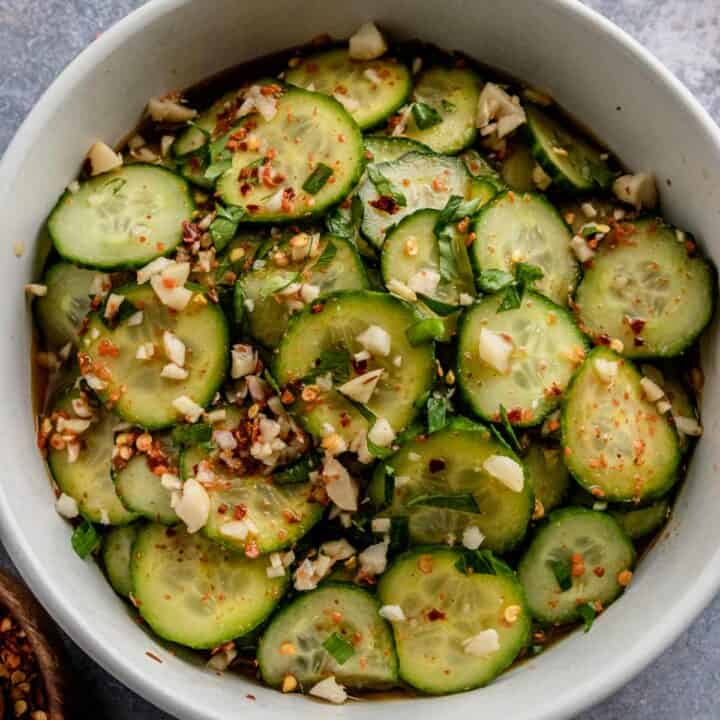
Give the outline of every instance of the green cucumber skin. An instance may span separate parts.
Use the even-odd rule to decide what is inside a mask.
[[[589,518],[598,519],[613,528],[618,540],[624,542],[629,561],[625,569],[632,570],[635,566],[637,559],[637,554],[632,542],[620,525],[613,517],[606,513],[585,508],[568,506],[554,511],[541,522],[518,565],[518,575],[522,584],[523,569],[525,564],[533,560],[537,563],[537,558],[531,558],[531,554],[536,545],[543,541],[544,536],[552,532],[555,527],[565,519],[585,515]],[[533,606],[528,590],[524,587],[529,603],[529,609],[536,621],[548,626],[565,624],[577,621],[581,619],[575,608],[559,617],[550,617]],[[623,589],[617,582],[617,589],[611,595],[611,599],[604,600],[603,604],[606,606],[615,601],[623,593]],[[591,568],[586,568],[586,572],[592,572]],[[588,597],[588,602],[595,599]]]
[[[458,380],[457,384],[461,395],[464,401],[472,410],[475,415],[487,423],[498,424],[502,422],[484,414],[476,407],[472,397],[461,380],[463,374],[460,364],[460,354],[458,351],[455,363],[455,373]],[[551,307],[554,312],[560,315],[564,315],[572,325],[576,325],[573,315],[567,308],[561,307],[545,296],[531,290],[526,290],[524,295],[531,295],[537,300]],[[538,417],[533,417],[530,421],[513,423],[514,428],[530,428],[541,424],[546,416],[555,410],[557,406],[548,408],[546,412]],[[477,302],[470,306],[460,315],[457,332],[458,338],[462,336],[466,324],[471,321],[473,307],[478,304]],[[577,332],[578,344],[582,345],[586,351],[590,346],[588,341],[578,328]],[[570,380],[558,405],[562,406],[572,383],[577,374],[577,370]]]
[[[391,158],[380,158],[374,157],[368,160],[368,163],[373,163],[390,162],[397,159],[410,152],[418,152],[422,154],[435,154],[433,150],[419,141],[409,138],[400,136],[370,135],[364,137],[364,143],[366,150],[372,154],[372,146],[375,142],[378,146],[386,145],[406,148],[404,152]]]
[[[134,270],[142,267],[158,257],[167,257],[172,255],[182,240],[182,227],[178,231],[178,239],[175,245],[171,244],[163,252],[159,252],[151,257],[136,262],[118,263],[109,262],[89,264],[67,252],[62,251],[52,230],[52,217],[57,213],[65,199],[73,194],[66,190],[62,193],[47,219],[47,226],[54,248],[63,259],[82,268],[117,271],[124,270]],[[186,178],[170,169],[159,165],[153,165],[145,163],[133,163],[131,167],[149,167],[166,172],[182,181],[186,189],[189,208],[188,220],[196,208],[191,187]]]
[[[673,470],[667,474],[666,482],[655,491],[644,495],[639,504],[626,498],[608,496],[599,499],[623,505],[631,504],[634,506],[645,505],[666,495],[678,481],[678,475],[677,471],[681,461],[682,457],[676,433],[676,460]],[[598,346],[587,355],[584,362],[578,368],[571,379],[563,395],[561,406],[561,436],[563,449],[567,446],[565,440],[571,430],[567,416],[568,400],[574,387],[584,369],[590,369],[585,367],[595,355],[609,351],[602,346]],[[572,467],[571,463],[565,462],[572,476],[581,487],[588,492],[594,484],[584,482],[580,473]],[[633,362],[626,358],[622,358],[623,362],[631,368],[640,376],[640,372]]]
[[[138,523],[122,526],[115,527],[104,537],[102,545],[102,560],[108,580],[115,592],[128,599],[132,590],[132,581],[130,575],[130,560],[132,552],[132,547],[139,531],[141,522],[140,520]],[[113,553],[114,549],[112,544],[117,536],[123,536],[127,533],[132,534],[132,538],[126,571],[126,576],[121,569],[119,575],[115,565],[118,559],[113,557]]]

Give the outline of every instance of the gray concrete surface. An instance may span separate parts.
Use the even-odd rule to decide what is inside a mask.
[[[0,152],[3,152],[23,118],[64,66],[99,34],[140,4],[142,0],[0,0]],[[716,600],[691,627],[659,660],[606,701],[581,715],[579,720],[708,720],[720,717],[720,598]],[[720,117],[720,0],[585,0],[588,4],[611,19],[643,43],[691,89],[717,121]],[[102,670],[68,639],[67,644],[75,671],[84,693],[84,717],[111,720],[172,720],[144,701]],[[0,547],[0,565],[11,569],[12,563]]]

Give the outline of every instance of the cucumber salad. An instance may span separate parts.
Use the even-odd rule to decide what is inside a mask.
[[[142,122],[117,151],[98,140],[46,221],[51,247],[42,278],[26,287],[37,323],[38,443],[52,474],[57,511],[72,523],[71,543],[80,559],[96,558],[110,584],[159,639],[198,651],[214,673],[239,668],[280,691],[305,693],[336,704],[369,691],[396,689],[439,695],[485,686],[516,661],[540,654],[561,632],[590,626],[630,585],[637,560],[667,519],[694,443],[702,431],[697,405],[702,385],[696,342],[713,315],[716,273],[690,233],[663,220],[653,174],[627,172],[613,155],[573,124],[548,94],[482,70],[467,58],[418,43],[390,45],[375,25],[367,23],[347,42],[320,40],[190,89],[150,99]]]

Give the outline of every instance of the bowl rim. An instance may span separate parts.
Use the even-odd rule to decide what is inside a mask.
[[[147,680],[138,666],[122,654],[98,642],[85,618],[80,615],[70,603],[66,603],[44,575],[40,558],[23,536],[17,522],[4,503],[0,502],[0,538],[21,575],[43,606],[64,631],[101,667],[145,699],[168,712],[183,717],[188,708],[170,689]],[[551,707],[537,708],[536,720],[566,719],[599,702],[628,682],[667,649],[711,601],[720,588],[720,547],[694,583],[675,602],[663,624],[646,633],[612,666],[554,699]],[[126,38],[142,31],[144,26],[196,0],[151,0],[134,10],[103,33],[73,59],[42,94],[16,132],[0,161],[0,187],[17,175],[27,151],[45,118],[59,108],[68,87],[82,83],[87,72],[108,57],[125,42]],[[658,59],[627,33],[601,14],[575,0],[535,0],[540,4],[578,18],[623,48],[633,60],[645,66],[660,80],[720,149],[720,129],[696,98]],[[0,496],[6,491],[0,487]]]

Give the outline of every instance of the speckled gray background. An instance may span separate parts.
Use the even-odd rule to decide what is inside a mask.
[[[62,68],[100,33],[140,4],[141,0],[0,0],[0,153],[4,150],[21,121]],[[606,702],[583,714],[578,720],[707,720],[720,717],[720,598],[716,600],[684,635],[653,665]],[[720,120],[720,0],[585,0],[587,4],[609,17],[652,51],[690,88],[715,118]],[[85,705],[82,717],[112,720],[172,720],[115,681],[68,640],[68,646]],[[0,566],[13,567],[1,547]]]

